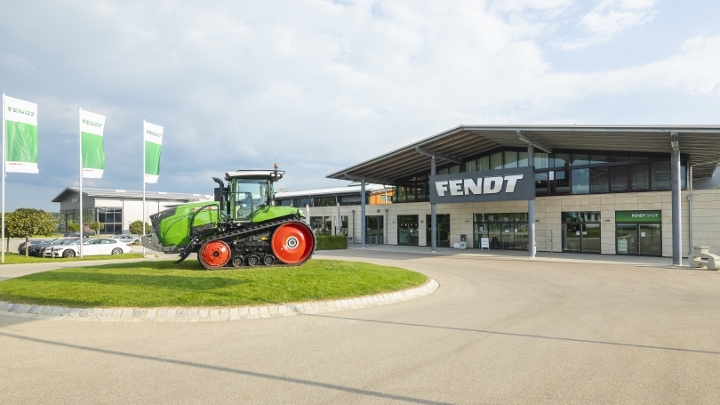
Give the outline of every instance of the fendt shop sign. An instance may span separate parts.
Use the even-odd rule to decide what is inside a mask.
[[[487,201],[529,200],[535,198],[535,192],[534,173],[532,167],[521,167],[523,168],[506,169],[478,172],[449,174],[430,176],[430,203],[445,203],[478,202]]]

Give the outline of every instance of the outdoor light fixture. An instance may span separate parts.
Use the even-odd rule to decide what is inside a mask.
[[[671,145],[672,149],[679,149],[679,136],[677,132],[671,132],[670,137],[671,135]]]

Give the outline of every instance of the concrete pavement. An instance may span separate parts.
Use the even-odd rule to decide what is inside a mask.
[[[69,404],[88,403],[119,404],[229,404],[403,404],[656,404],[660,403],[711,404],[720,402],[720,275],[716,272],[665,268],[634,264],[524,260],[520,258],[451,255],[441,256],[374,250],[318,252],[316,257],[367,261],[420,271],[439,282],[441,287],[432,295],[391,305],[340,313],[263,319],[250,322],[177,323],[105,323],[40,321],[0,316],[1,395],[3,404]]]

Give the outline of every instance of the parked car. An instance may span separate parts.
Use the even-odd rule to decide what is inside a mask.
[[[109,238],[112,239],[118,240],[122,242],[128,243],[130,244],[139,243],[139,237],[134,235],[126,234],[121,234],[117,235],[114,235]]]
[[[59,244],[68,238],[58,238],[56,239],[47,239],[35,244],[31,244],[28,250],[28,255],[33,256],[42,257],[45,248],[49,246]]]
[[[41,239],[40,240],[36,239],[31,239],[27,241],[23,241],[18,247],[18,253],[24,255],[25,253],[26,246],[31,246],[45,241]]]
[[[64,235],[64,237],[75,237],[79,238],[80,237],[80,233],[78,232],[66,232]],[[90,237],[95,236],[95,232],[93,231],[86,231],[83,233],[83,237]]]
[[[128,253],[132,250],[128,243],[122,242],[114,239],[106,238],[94,238],[83,241],[83,256],[98,255],[114,255]],[[44,255],[46,257],[74,257],[79,255],[79,239],[46,248]]]

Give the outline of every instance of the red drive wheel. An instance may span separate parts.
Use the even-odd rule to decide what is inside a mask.
[[[220,241],[209,241],[202,245],[198,253],[198,259],[203,266],[208,269],[215,269],[220,268],[226,265],[230,259],[231,255],[231,250],[227,243]]]
[[[314,249],[315,240],[311,230],[302,223],[292,222],[281,225],[276,230],[272,237],[271,243],[273,252],[279,261],[288,264],[297,264],[306,261],[312,253]]]

